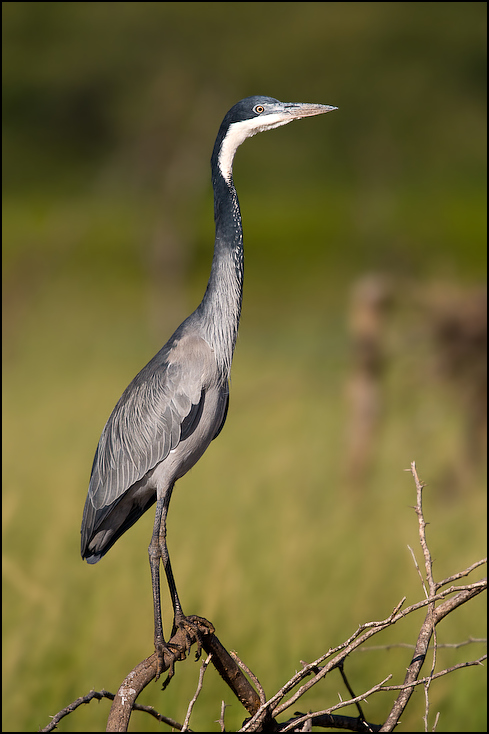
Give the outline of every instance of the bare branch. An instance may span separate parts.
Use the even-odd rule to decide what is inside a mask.
[[[108,691],[102,690],[99,692],[92,690],[88,694],[80,697],[52,717],[50,723],[45,727],[38,731],[45,732],[50,732],[57,728],[58,723],[66,716],[73,712],[82,704],[87,704],[94,699],[98,700],[102,700],[103,698],[114,699],[114,695]]]
[[[379,692],[401,691],[414,686],[424,685],[429,681],[439,678],[460,669],[476,665],[481,665],[487,658],[487,654],[476,660],[462,663],[416,681],[410,684],[390,685],[384,685],[391,675],[383,681],[361,695],[342,702],[324,711],[316,711],[293,718],[280,727],[281,732],[293,731],[304,722],[310,720],[313,726],[321,726],[347,729],[351,731],[381,731],[381,726],[367,722],[360,717],[353,718],[332,716],[332,712],[339,708],[359,703],[374,693]],[[343,718],[344,727],[338,722]],[[325,719],[322,723],[320,719]],[[244,727],[241,731],[246,731]],[[326,721],[325,717],[329,717]]]
[[[79,698],[53,717],[50,723],[44,728],[38,731],[45,732],[50,732],[57,728],[59,721],[67,715],[74,712],[80,705],[89,703],[93,700],[101,700],[105,698],[113,701],[115,697],[114,693],[104,690],[97,692],[92,690],[87,694]],[[147,706],[135,703],[133,707],[133,711],[138,711],[149,714],[159,721],[166,724],[171,727],[178,730],[182,730],[182,725],[178,722],[170,717],[164,716],[151,706]]]
[[[435,601],[443,599],[448,595],[457,592],[464,594],[464,598],[454,597],[454,608],[469,599],[469,595],[475,595],[482,592],[486,586],[485,582],[478,582],[474,584],[462,587],[452,587],[432,597],[419,602],[400,612],[404,599],[397,605],[389,617],[379,622],[369,622],[359,626],[350,638],[336,648],[331,649],[312,663],[306,665],[299,671],[273,696],[264,704],[260,706],[254,717],[243,726],[242,731],[252,731],[256,722],[267,710],[271,711],[271,715],[274,719],[293,704],[320,680],[324,677],[355,649],[361,646],[371,637],[395,623],[409,614]],[[316,673],[311,680],[301,686],[297,692],[283,703],[279,704],[281,700],[312,672]],[[336,656],[325,665],[321,665],[332,655]]]
[[[465,587],[459,587],[460,589],[459,593],[451,599],[447,599],[444,603],[438,606],[435,611],[435,624],[437,624],[454,609],[460,606],[476,596],[483,591],[487,589],[487,578],[464,588]],[[451,587],[448,591],[453,594],[453,589],[458,587]],[[437,599],[441,594],[437,594],[435,598]]]
[[[434,648],[432,669],[425,683],[425,727],[427,731],[428,721],[429,702],[428,693],[436,662],[436,638],[435,627],[448,613],[465,602],[474,595],[474,589],[459,590],[455,596],[445,601],[437,608],[435,607],[436,593],[437,587],[432,576],[432,561],[425,534],[426,526],[422,508],[422,491],[425,485],[420,481],[414,460],[411,465],[411,471],[415,480],[417,496],[417,503],[415,509],[418,519],[420,545],[422,549],[425,562],[425,570],[429,593],[427,613],[419,634],[412,659],[405,676],[405,687],[397,698],[381,731],[392,731],[397,724],[414,690],[414,684],[418,678],[426,657],[431,637],[434,636]]]
[[[370,622],[360,626],[357,630],[345,643],[330,651],[297,673],[265,704],[266,708],[274,705],[277,707],[271,710],[274,718],[284,711],[328,673],[342,660],[355,649],[362,646],[368,639],[379,632],[396,623],[401,619],[417,610],[430,604],[434,601],[440,600],[449,594],[462,589],[456,597],[447,601],[455,608],[482,591],[487,587],[487,583],[483,581],[466,587],[452,587],[430,598],[421,601],[396,614],[399,604],[391,615],[381,622]],[[306,683],[289,699],[281,705],[276,704],[315,668],[317,669],[327,658],[335,654],[334,658],[320,669],[312,679]],[[437,612],[445,606],[440,605]]]
[[[222,645],[216,636],[212,634],[203,637],[203,646],[206,652],[212,654],[212,663],[223,679],[251,715],[255,714],[260,705],[260,698],[240,669],[237,663]]]
[[[106,731],[119,732],[127,731],[128,725],[135,701],[140,693],[157,675],[157,657],[155,652],[151,656],[140,663],[134,668],[124,680],[115,697],[109,714]]]

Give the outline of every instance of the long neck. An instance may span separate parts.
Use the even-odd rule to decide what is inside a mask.
[[[242,299],[244,258],[242,224],[238,199],[230,171],[224,176],[220,156],[222,141],[218,135],[211,162],[214,193],[215,238],[214,253],[210,275],[205,295],[198,309],[202,316],[202,325],[206,340],[214,349],[218,363],[225,378],[229,376],[239,323]]]

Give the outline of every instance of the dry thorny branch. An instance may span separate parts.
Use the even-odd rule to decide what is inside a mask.
[[[302,663],[302,668],[285,683],[282,688],[269,698],[257,678],[234,653],[229,654],[219,641],[211,624],[199,617],[191,618],[201,634],[202,645],[208,656],[202,664],[197,689],[189,705],[183,724],[161,715],[151,707],[137,705],[136,700],[143,689],[156,677],[157,667],[156,654],[152,655],[134,668],[123,682],[115,696],[107,691],[91,692],[58,713],[42,731],[53,731],[63,717],[72,712],[81,704],[106,697],[113,700],[106,731],[127,731],[132,710],[144,711],[177,730],[190,732],[189,723],[194,706],[203,688],[205,670],[211,662],[249,714],[239,731],[246,732],[269,731],[289,732],[310,731],[313,726],[363,732],[392,731],[397,725],[416,686],[423,686],[425,699],[424,728],[428,732],[429,692],[433,681],[462,668],[482,664],[487,655],[436,672],[437,648],[436,627],[442,619],[486,589],[486,579],[470,584],[452,585],[486,563],[486,558],[476,562],[469,567],[438,582],[433,579],[432,560],[425,533],[426,525],[422,506],[423,484],[419,479],[414,461],[410,469],[416,485],[416,512],[419,528],[419,539],[424,561],[424,574],[410,549],[423,586],[424,599],[404,609],[405,596],[385,620],[364,623],[343,643],[327,651],[311,663]],[[379,633],[423,607],[426,611],[403,683],[386,685],[392,678],[392,674],[356,696],[344,673],[344,661],[356,650],[361,650],[365,643]],[[289,720],[279,722],[278,718],[334,669],[339,669],[349,695],[347,699],[318,711],[299,714],[296,710]],[[383,723],[375,725],[365,719],[361,703],[380,691],[396,691],[397,696]],[[177,630],[170,643],[184,650],[186,642],[183,638],[187,633]],[[429,671],[424,677],[419,677],[430,648],[432,653]],[[356,707],[357,717],[340,715],[340,710],[352,705]],[[219,723],[224,732],[225,702],[221,706]],[[165,659],[166,670],[171,661]],[[483,641],[471,639],[467,642]]]

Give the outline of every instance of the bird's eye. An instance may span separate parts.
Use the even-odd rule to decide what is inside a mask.
[[[253,108],[255,113],[260,114],[264,111],[264,107],[261,105],[257,105]]]

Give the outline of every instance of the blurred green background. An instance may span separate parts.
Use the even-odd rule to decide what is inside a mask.
[[[212,256],[213,228],[209,159],[217,129],[228,107],[249,94],[337,105],[340,110],[256,137],[239,149],[234,172],[244,221],[246,267],[243,315],[233,369],[231,405],[225,430],[190,474],[177,484],[169,517],[170,551],[184,611],[209,617],[225,647],[236,650],[271,695],[299,666],[345,639],[362,622],[386,617],[404,594],[410,604],[423,596],[407,545],[417,548],[414,483],[404,471],[414,458],[427,487],[425,502],[436,579],[458,571],[485,555],[485,463],[481,406],[485,401],[481,348],[485,331],[480,309],[485,287],[485,134],[486,3],[44,3],[3,3],[4,319],[4,546],[3,731],[31,731],[47,724],[50,716],[91,688],[115,690],[129,669],[152,652],[152,609],[147,549],[154,519],[151,511],[93,568],[79,557],[79,530],[94,451],[104,424],[122,390],[203,296]],[[431,716],[441,711],[439,731],[486,731],[484,672],[473,668],[433,683]],[[410,655],[403,648],[357,654],[346,664],[352,687],[359,693],[392,672],[400,683]],[[221,698],[227,701],[227,730],[235,730],[246,715],[211,669],[190,726],[199,731],[216,728]],[[198,664],[183,663],[165,695],[152,683],[140,699],[181,721],[198,680]],[[457,642],[485,635],[485,605],[480,597],[439,626],[438,642]],[[102,731],[110,705],[105,702],[85,707],[61,722],[60,731]],[[342,684],[332,676],[298,706],[300,710],[335,704]],[[481,645],[439,650],[439,668],[482,655]],[[376,639],[374,643],[414,642],[421,616]],[[422,731],[422,691],[416,693],[399,730]],[[382,722],[392,700],[387,693],[368,704],[368,719]],[[135,713],[131,730],[158,730],[156,723]],[[373,410],[362,411],[362,396]]]

